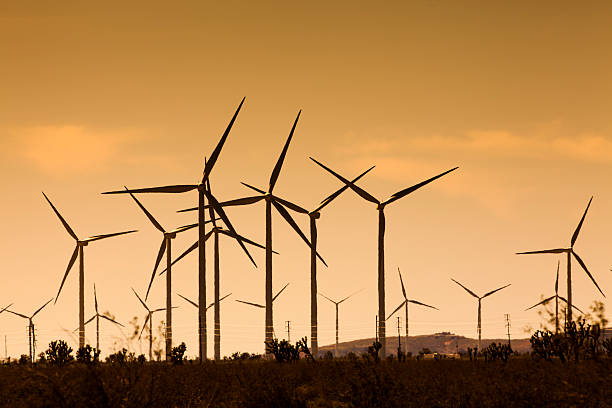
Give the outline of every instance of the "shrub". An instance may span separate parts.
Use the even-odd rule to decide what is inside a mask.
[[[77,350],[76,357],[77,362],[88,364],[95,364],[99,362],[100,350],[93,348],[88,344],[82,347]]]
[[[75,359],[71,354],[73,350],[65,341],[61,340],[49,342],[49,347],[46,353],[47,359],[50,364],[55,365],[61,367]]]
[[[291,344],[286,340],[281,340],[279,343],[278,339],[274,339],[266,342],[266,351],[274,356],[277,362],[281,363],[286,362],[293,362],[299,360],[299,351],[298,347]]]
[[[486,361],[492,361],[501,360],[505,363],[513,352],[511,348],[508,344],[496,343],[492,343],[485,348],[482,352]]]
[[[105,362],[113,364],[119,364],[121,365],[126,363],[130,363],[135,361],[135,353],[131,352],[128,353],[127,349],[123,348],[123,349],[117,352],[106,357]]]
[[[372,345],[368,347],[367,351],[369,356],[374,359],[375,362],[378,362],[380,360],[379,353],[382,347],[381,343],[377,341],[374,341]]]
[[[563,362],[585,360],[598,358],[599,352],[599,339],[601,332],[598,324],[590,325],[583,320],[576,322],[568,322],[563,333],[555,334],[548,330],[539,330],[534,333],[530,339],[532,350],[532,356],[550,361],[553,357],[557,357]]]
[[[171,352],[170,359],[170,360],[173,364],[178,365],[183,364],[184,359],[184,355],[186,351],[186,346],[184,342],[182,342],[179,346],[175,347],[173,347]]]
[[[29,363],[30,361],[30,359],[28,355],[24,354],[22,354],[19,359],[18,362],[18,364],[23,365],[25,365]]]

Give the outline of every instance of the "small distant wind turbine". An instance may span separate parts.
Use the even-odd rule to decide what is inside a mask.
[[[209,161],[205,164],[200,184],[175,185],[129,190],[133,193],[166,193],[177,194],[193,191],[198,191],[198,236],[199,240],[198,275],[199,302],[202,306],[199,310],[198,318],[199,354],[199,360],[202,364],[207,358],[207,330],[205,304],[206,302],[206,264],[205,247],[204,242],[206,233],[205,228],[205,199],[214,205],[218,204],[217,200],[210,194],[205,191],[205,183],[211,173],[239,113],[244,103],[245,98],[243,98],[212,153]],[[101,194],[123,194],[127,191],[116,191],[106,192]],[[249,253],[241,242],[240,244],[244,251]],[[233,230],[232,224],[226,224],[229,229]],[[225,215],[221,209],[220,215],[223,219]],[[254,264],[254,259],[250,259]]]
[[[363,189],[311,157],[313,161],[340,180],[365,200],[377,205],[378,217],[379,222],[378,225],[378,316],[379,334],[378,332],[379,341],[382,345],[381,352],[384,357],[386,355],[385,316],[385,303],[384,244],[385,222],[384,208],[388,205],[410,194],[428,184],[457,169],[458,167],[453,168],[433,177],[412,186],[399,191],[392,195],[386,200],[381,202]]]
[[[353,296],[362,290],[355,292],[348,296],[338,301],[335,301],[330,298],[319,292],[319,295],[323,296],[323,297],[331,302],[335,305],[335,315],[336,321],[335,330],[335,341],[334,356],[337,357],[338,355],[339,332],[339,305]]]
[[[54,299],[52,298],[34,312],[32,315],[28,316],[8,309],[10,305],[1,311],[6,310],[8,312],[28,320],[28,335],[29,351],[29,355],[31,363],[35,362],[36,351],[35,349],[36,345],[35,332],[35,327],[33,322],[33,318],[46,306]]]
[[[85,283],[84,272],[84,252],[83,248],[91,242],[108,238],[136,232],[135,230],[99,235],[95,235],[84,240],[80,240],[43,191],[43,196],[50,205],[68,233],[76,242],[76,246],[70,259],[55,300],[56,304],[64,284],[69,273],[78,256],[79,258],[79,348],[85,346],[84,305],[84,287]]]
[[[465,290],[471,295],[478,299],[478,319],[477,323],[478,341],[478,351],[481,351],[481,301],[485,298],[511,285],[511,284],[506,285],[497,289],[488,292],[481,297],[477,295],[469,289],[457,281],[451,278],[451,280],[460,286]]]
[[[237,302],[245,304],[259,308],[264,309],[266,309],[266,306],[259,304],[241,300],[236,299],[236,303]],[[277,299],[282,292],[286,289],[289,284],[288,282],[283,288],[272,297],[272,303]],[[276,337],[274,333],[274,326],[272,322],[272,331],[273,337]]]
[[[405,307],[405,340],[404,344],[406,354],[408,351],[409,326],[408,322],[409,322],[408,304],[411,303],[423,306],[437,310],[440,310],[433,306],[428,305],[412,299],[408,299],[399,267],[398,268],[398,272],[400,279],[401,286],[402,292],[404,299],[399,305],[387,318],[387,320],[403,307]]]
[[[545,250],[522,252],[516,254],[526,254],[567,253],[567,317],[568,322],[572,321],[572,293],[571,270],[571,259],[573,255],[576,260],[592,281],[602,295],[605,297],[605,295],[589,271],[581,257],[573,249],[578,236],[593,198],[591,197],[580,221],[571,238],[570,244],[570,248],[561,248]]]
[[[167,308],[160,308],[151,310],[147,305],[141,298],[132,287],[132,291],[146,310],[147,312],[146,318],[145,318],[139,338],[140,339],[147,325],[147,321],[149,324],[149,361],[153,361],[152,353],[153,331],[153,314],[160,311],[163,311]]]
[[[558,333],[559,331],[559,319],[558,315],[559,311],[559,305],[558,303],[560,299],[567,304],[567,300],[563,297],[558,294],[558,287],[559,273],[560,261],[558,261],[558,265],[557,270],[555,284],[555,295],[545,299],[534,305],[526,309],[526,311],[534,308],[540,305],[544,305],[554,299],[555,301],[555,332]],[[571,306],[577,310],[584,315],[584,312],[574,305]]]
[[[199,307],[198,303],[182,295],[177,293],[177,295],[183,299],[190,304],[197,308],[199,308]],[[232,293],[230,293],[224,296],[219,299],[219,302],[232,295]],[[206,308],[207,311],[212,307],[214,306],[215,302],[211,302]]]
[[[96,289],[95,283],[94,286],[94,299],[95,313],[89,320],[85,322],[85,326],[86,325],[96,319],[96,348],[99,352],[100,348],[99,343],[99,339],[100,327],[99,329],[100,317],[122,327],[126,327],[120,323],[109,317],[99,313]]]

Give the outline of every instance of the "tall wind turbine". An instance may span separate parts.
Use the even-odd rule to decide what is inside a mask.
[[[85,283],[84,272],[84,247],[91,242],[131,233],[138,231],[133,230],[115,233],[97,235],[81,240],[78,237],[43,191],[43,195],[52,208],[55,213],[70,236],[76,241],[76,245],[69,262],[61,283],[54,303],[57,302],[63,286],[69,273],[78,256],[79,258],[79,348],[85,346],[84,303],[84,287]]]
[[[349,188],[345,185],[323,200],[320,205],[311,211],[307,211],[310,222],[310,240],[311,244],[310,249],[311,283],[311,339],[312,353],[315,357],[318,356],[318,328],[317,279],[317,244],[318,238],[317,221],[320,217],[321,210],[342,193]],[[372,166],[351,181],[354,184],[376,166]]]
[[[451,278],[451,280],[460,286],[465,290],[471,295],[478,299],[478,318],[477,322],[478,342],[478,351],[481,351],[481,301],[485,298],[511,285],[511,284],[506,285],[497,289],[488,292],[481,297],[477,295],[472,291],[457,281]]]
[[[100,318],[102,318],[113,323],[122,327],[126,327],[120,323],[109,317],[99,313],[98,306],[97,296],[95,284],[94,285],[94,299],[95,313],[89,320],[85,322],[85,326],[86,325],[96,319],[96,350],[100,351],[99,340],[99,335],[100,331],[99,326],[100,322]]]
[[[146,310],[147,314],[145,318],[139,338],[141,337],[143,332],[149,322],[149,361],[153,361],[152,352],[153,330],[153,314],[157,312],[163,311],[167,308],[160,308],[151,310],[132,287],[132,291]]]
[[[567,255],[567,320],[568,322],[572,321],[572,293],[571,270],[571,260],[573,255],[576,260],[592,281],[602,295],[605,297],[605,295],[589,271],[581,257],[574,251],[574,246],[593,198],[591,197],[580,221],[571,238],[570,244],[570,248],[560,248],[545,250],[522,252],[516,254],[533,254],[566,253]]]
[[[358,186],[329,168],[311,157],[312,160],[344,183],[356,193],[367,201],[377,205],[378,217],[378,316],[378,332],[379,341],[382,345],[381,351],[383,356],[386,356],[385,315],[385,305],[384,244],[385,222],[384,208],[388,205],[400,199],[443,176],[457,169],[458,167],[453,168],[431,178],[397,192],[384,201],[380,201]]]
[[[215,210],[228,206],[237,206],[253,204],[265,199],[266,227],[266,270],[265,291],[266,295],[265,340],[267,342],[273,339],[272,276],[272,206],[276,209],[285,220],[308,246],[312,247],[311,243],[301,230],[297,224],[286,209],[287,208],[297,212],[306,214],[308,211],[301,207],[287,200],[281,198],[273,194],[273,190],[278,178],[287,152],[301,113],[301,110],[297,116],[281,153],[272,172],[267,193],[263,190],[244,183],[241,184],[259,193],[259,195],[236,199],[219,203]],[[325,262],[317,252],[317,257],[327,266]],[[195,208],[179,211],[182,212],[195,210]]]
[[[133,194],[129,193],[134,200],[154,226],[163,234],[163,239],[157,256],[149,285],[145,297],[146,301],[159,265],[164,253],[166,254],[167,267],[166,268],[166,333],[165,337],[166,355],[166,359],[169,361],[172,350],[172,274],[171,243],[178,233],[186,231],[197,226],[198,224],[187,225],[171,231],[166,231],[162,226]]]
[[[400,280],[402,292],[404,299],[399,305],[387,318],[387,320],[403,307],[405,307],[405,340],[404,344],[406,354],[408,351],[409,325],[409,319],[408,304],[411,303],[423,306],[437,310],[440,310],[433,306],[428,305],[418,301],[410,299],[408,299],[399,267],[398,268],[398,272]]]
[[[560,261],[558,261],[558,265],[557,270],[555,284],[555,295],[545,299],[534,305],[526,309],[526,311],[534,308],[540,305],[544,305],[554,299],[555,301],[555,332],[558,333],[559,331],[559,319],[558,315],[559,311],[559,300],[564,301],[562,302],[568,303],[566,299],[558,294],[558,287],[559,273]],[[584,312],[574,305],[572,307],[584,315]]]
[[[205,247],[204,243],[206,234],[205,227],[205,199],[208,199],[211,204],[218,204],[217,200],[209,193],[205,191],[205,183],[209,176],[219,156],[225,142],[240,110],[246,98],[243,98],[215,148],[210,156],[210,159],[205,164],[203,172],[203,176],[199,184],[175,185],[130,190],[131,193],[182,193],[197,190],[198,194],[198,237],[199,241],[198,276],[198,282],[199,292],[198,297],[200,306],[199,313],[199,356],[201,364],[207,358],[207,337],[206,312],[205,308],[206,298],[206,264]],[[102,193],[105,194],[122,194],[127,192],[119,190]],[[225,215],[222,209],[219,215],[226,221]],[[244,251],[248,253],[242,242],[239,242]],[[226,224],[229,229],[235,232],[230,224]]]
[[[335,305],[335,324],[336,322],[335,329],[335,341],[334,356],[337,357],[338,355],[339,332],[339,305],[353,296],[360,291],[358,291],[338,301],[335,301],[330,298],[319,292],[319,295],[323,296],[323,297],[331,302]]]
[[[35,327],[33,322],[33,318],[46,306],[54,299],[52,298],[34,312],[32,315],[28,316],[11,310],[6,308],[1,311],[6,310],[8,312],[28,320],[28,335],[29,351],[29,355],[31,363],[35,362],[36,351],[35,349],[36,345],[35,332]]]
[[[236,299],[236,302],[242,303],[262,309],[266,309],[266,313],[267,311],[267,303],[265,306],[260,304],[241,300]],[[271,302],[272,304],[287,287],[290,284],[288,283],[272,297]],[[274,331],[274,326],[272,321],[271,329],[272,327],[272,341],[275,336]]]

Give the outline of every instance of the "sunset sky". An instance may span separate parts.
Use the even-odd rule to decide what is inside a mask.
[[[388,207],[386,232],[387,310],[392,311],[402,300],[397,268],[403,271],[409,297],[437,306],[440,312],[412,307],[410,327],[412,335],[448,331],[475,338],[477,302],[449,279],[453,277],[480,294],[511,282],[511,286],[483,301],[483,338],[504,336],[504,313],[510,313],[513,337],[525,337],[524,326],[539,324],[537,312],[523,310],[553,292],[557,259],[561,259],[560,291],[565,296],[565,258],[554,255],[516,256],[516,251],[566,247],[591,195],[595,198],[575,247],[606,295],[612,296],[612,123],[609,118],[612,106],[611,2],[517,1],[506,4],[487,1],[291,2],[183,1],[171,2],[46,2],[9,0],[0,3],[0,182],[2,186],[0,254],[3,260],[0,307],[14,301],[14,310],[28,315],[56,294],[74,244],[40,193],[44,190],[80,237],[138,228],[139,233],[90,244],[85,250],[86,319],[93,314],[93,282],[97,287],[101,311],[109,310],[122,324],[145,313],[129,288],[146,291],[161,236],[128,196],[101,196],[101,192],[119,188],[194,183],[201,177],[204,156],[210,154],[243,95],[247,99],[210,179],[220,201],[252,194],[239,181],[265,188],[298,109],[304,110],[274,192],[310,210],[342,184],[307,159],[311,155],[350,179],[373,165],[377,166],[359,185],[379,199],[455,166],[460,169]],[[340,307],[341,341],[373,336],[377,309],[376,270],[377,214],[374,207],[349,190],[323,211],[319,224],[319,249],[330,268],[319,265],[319,290],[335,299],[365,289]],[[234,299],[264,302],[264,252],[251,250],[260,268],[255,269],[233,241],[221,242],[222,293],[234,293],[222,306],[222,353],[263,351],[264,311],[239,304]],[[290,319],[293,339],[309,334],[309,249],[280,217],[274,214],[274,289],[291,284],[274,305],[275,329],[279,337]],[[36,321],[41,352],[53,338],[65,337],[78,326],[78,269],[75,265],[56,305],[43,310]],[[195,213],[175,213],[198,202],[195,192],[181,195],[144,195],[140,198],[166,229],[194,222]],[[174,342],[186,341],[188,355],[197,356],[197,310],[175,296]],[[227,210],[239,233],[264,243],[264,204]],[[26,320],[4,313],[0,317],[0,336],[7,335],[8,355],[27,353]],[[193,254],[175,268],[173,285],[175,292],[197,299],[197,256]],[[584,310],[595,300],[605,300],[577,264],[573,265],[574,303]],[[327,300],[319,298],[320,345],[334,342],[334,308]],[[104,353],[123,340],[121,332],[103,322],[101,341]],[[156,278],[150,298],[153,307],[165,306],[165,280]],[[178,237],[172,249],[176,255],[197,239],[195,230]],[[87,326],[87,341],[95,344],[95,326]],[[308,231],[308,217],[295,214],[304,232]],[[212,273],[207,294],[212,301]],[[387,335],[397,333],[393,321]]]

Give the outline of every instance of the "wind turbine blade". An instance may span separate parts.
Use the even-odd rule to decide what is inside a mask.
[[[408,300],[403,300],[399,305],[385,320],[387,320],[392,317],[392,316],[404,306],[407,301]]]
[[[211,302],[206,308],[205,310],[207,311],[212,307],[214,306],[215,302]],[[228,294],[219,299],[219,303],[220,302],[231,295],[231,294],[232,293]]]
[[[265,306],[258,304],[245,301],[239,300],[235,300],[238,302],[249,305],[260,308],[265,309]]]
[[[279,296],[287,287],[288,285],[289,287],[289,283],[288,283],[273,297],[272,302],[274,302]]]
[[[193,207],[185,209],[177,210],[177,213],[182,213],[187,212],[198,211],[199,208],[197,207]]]
[[[185,225],[177,228],[170,232],[177,233],[177,234],[179,233],[187,231],[194,228],[198,226],[198,223],[194,223],[194,224]],[[204,223],[208,223],[212,221],[211,220],[209,220]]]
[[[97,314],[94,314],[90,319],[85,322],[84,321],[84,325],[86,325],[91,322],[96,318]],[[79,331],[78,330],[79,328],[77,327],[73,332]]]
[[[79,248],[78,244],[77,244],[68,264],[66,271],[64,275],[57,294],[55,299],[55,303],[56,303],[58,299],[64,284],[69,273],[77,258],[79,252]]]
[[[319,292],[318,293],[318,294],[331,302],[335,304],[336,304],[336,302],[330,298],[323,294]]]
[[[30,319],[29,317],[20,313],[12,311],[13,310],[7,309],[5,310],[10,313],[26,319]]]
[[[281,198],[277,196],[274,196],[274,199],[281,203],[281,204],[294,211],[299,213],[308,214],[308,210],[305,209],[291,202]]]
[[[150,314],[147,314],[145,319],[140,333],[139,338],[140,339],[148,323],[150,318]]]
[[[165,252],[166,248],[166,239],[164,238],[160,247],[156,260],[154,268],[152,273],[150,282],[145,296],[145,300],[147,300],[156,272],[157,269]]]
[[[265,197],[261,196],[251,196],[253,197],[248,197],[236,199],[217,203],[222,207],[234,206],[247,205],[252,204],[262,200]],[[199,207],[193,207],[195,208],[190,208],[176,211],[180,213],[184,212],[197,211]],[[209,208],[212,207],[208,205],[204,208]]]
[[[591,197],[579,223],[571,238],[571,247],[573,247],[576,241],[584,221],[592,201],[593,197]]]
[[[584,314],[586,313],[581,310],[576,306],[572,304],[572,307],[577,310],[582,314]],[[558,296],[559,298],[560,299],[566,303],[567,304],[568,302],[564,297],[560,296]]]
[[[160,232],[164,233],[166,232],[165,230],[153,216],[143,205],[132,193],[129,193],[130,195],[152,223]],[[125,188],[127,190],[128,190],[126,186]]]
[[[330,203],[350,187],[347,185],[345,185],[324,199],[321,203],[316,209],[311,212],[315,213],[318,212]],[[376,167],[374,165],[368,169],[352,180],[351,179],[351,183],[355,183],[370,171]]]
[[[352,293],[348,296],[339,301],[338,304],[339,304],[347,300],[353,296],[359,293],[365,289],[361,289]]]
[[[164,186],[148,188],[144,188],[123,190],[111,191],[101,193],[103,194],[118,194],[135,193],[133,194],[142,193],[182,193],[191,191],[197,189],[199,185],[171,185],[167,186]]]
[[[455,167],[440,174],[417,184],[402,190],[392,195],[390,198],[383,202],[384,205],[389,204],[404,197],[405,196],[413,192],[443,176],[459,168]]]
[[[148,307],[145,302],[144,302],[133,288],[131,288],[133,292],[143,306],[147,311],[150,311]]]
[[[0,313],[4,312],[5,311],[14,304],[12,303],[11,303],[7,306],[5,306],[1,311],[0,309]]]
[[[86,239],[85,242],[91,242],[108,238],[127,234],[138,232],[138,230],[128,230],[130,231],[126,231],[115,233],[106,234],[98,235],[93,236]]]
[[[177,295],[186,301],[191,304],[195,307],[197,308],[199,307],[198,304],[193,301],[182,295],[177,293]]]
[[[557,253],[564,253],[568,252],[568,248],[559,248],[555,249],[541,250],[536,251],[518,252],[515,254],[538,254]]]
[[[205,195],[206,194],[209,201],[213,206],[218,215],[220,216],[228,230],[238,237],[236,239],[240,246],[249,258],[255,267],[257,266],[254,260],[246,247],[240,238],[239,234],[237,233],[226,214],[224,210],[214,196],[209,192],[205,191]]]
[[[560,261],[558,261],[558,264],[556,273],[555,290],[555,294],[558,294],[558,287],[559,275]]]
[[[98,307],[97,296],[95,282],[94,285],[94,303],[96,314],[98,314]]]
[[[240,239],[245,242],[249,244],[260,248],[265,249],[265,246],[264,246],[246,238],[245,237],[240,235]],[[236,238],[236,236],[232,233],[228,231],[223,229],[219,229],[218,232],[231,238],[237,239]]]
[[[273,205],[285,220],[295,231],[306,244],[310,247],[312,247],[312,245],[306,236],[302,232],[297,224],[285,208],[281,204],[277,203],[275,199],[272,199],[271,201]],[[322,261],[325,266],[327,266],[325,260],[321,256],[317,251],[316,256]]]
[[[100,317],[109,321],[122,327],[126,327],[125,326],[118,322],[112,319],[111,318],[104,315],[100,315]]]
[[[486,293],[486,294],[481,297],[484,298],[491,295],[496,292],[501,290],[511,285],[512,284],[508,284],[504,286],[494,290]]]
[[[228,124],[224,132],[217,145],[210,156],[210,159],[206,162],[203,174],[203,182],[207,180],[214,166],[230,132],[241,109],[245,100],[245,96],[241,101],[232,118]]]
[[[438,308],[415,300],[407,300],[408,302],[419,305],[423,306],[437,310],[439,310]]]
[[[64,227],[71,237],[78,241],[78,238],[72,229],[53,204],[49,199],[44,192],[42,194],[46,200],[50,205],[57,216],[60,220]]]
[[[266,194],[266,192],[265,191],[251,185],[243,182],[241,182],[241,184],[261,194]]]
[[[182,259],[190,253],[194,251],[199,246],[199,242],[197,241],[193,244],[178,257],[173,261],[171,262],[171,266],[173,266]],[[205,241],[211,236],[213,232],[209,231],[205,236]],[[160,272],[160,276],[166,272],[167,268],[163,268],[165,269]]]
[[[555,298],[555,296],[551,296],[551,297],[545,299],[526,309],[524,310],[526,311],[534,308],[540,305],[543,305],[547,303]]]
[[[403,282],[403,281],[399,267],[398,268],[398,272],[400,280],[401,286],[402,291],[404,299],[407,300],[407,296]]]
[[[286,155],[287,151],[295,130],[296,126],[301,114],[301,109],[297,115],[285,144],[274,168],[270,178],[269,185],[269,192],[271,193],[273,190],[278,178]]]
[[[378,200],[364,190],[329,168],[316,160],[310,156],[310,159],[333,175],[344,183],[356,193],[364,199],[371,202],[375,204],[380,204],[379,200]]]
[[[30,318],[33,318],[35,316],[45,307],[52,301],[53,301],[54,298],[49,299],[47,302],[34,312]]]
[[[451,278],[451,280],[460,286],[470,294],[476,298],[480,299],[479,298],[479,296],[478,296],[473,292],[463,285],[457,281]]]
[[[585,264],[578,254],[572,250],[572,253],[575,258],[586,273],[592,281],[602,295],[603,296],[605,297],[605,295],[597,283],[592,275],[587,268]]]

